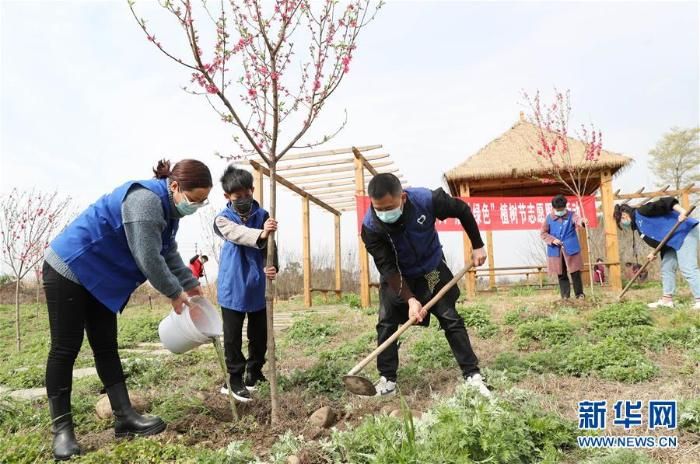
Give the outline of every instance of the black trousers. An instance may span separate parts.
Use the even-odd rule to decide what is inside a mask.
[[[230,376],[234,378],[242,378],[247,368],[248,373],[254,375],[260,374],[265,361],[267,345],[267,333],[266,310],[245,313],[230,309],[222,308],[222,314],[224,334],[224,345],[227,369]],[[242,354],[242,329],[246,313],[248,318],[247,334],[248,340],[248,359]]]
[[[75,360],[81,348],[85,332],[93,352],[97,373],[106,388],[125,380],[118,352],[117,333],[117,316],[91,295],[86,288],[67,279],[58,273],[49,264],[43,263],[43,283],[48,309],[51,341],[46,370],[46,388],[48,397],[54,397],[62,393],[72,391],[72,373]]]
[[[458,287],[454,286],[433,306],[421,325],[428,326],[431,314],[436,316],[457,362],[461,369],[464,377],[479,372],[478,360],[473,350],[462,317],[456,312],[456,303],[460,293]],[[397,330],[399,325],[408,320],[408,304],[389,288],[388,283],[382,279],[379,292],[380,306],[378,321],[376,328],[378,345],[384,342]],[[416,297],[422,304],[426,304],[444,285],[452,279],[453,275],[445,263],[441,261],[437,270],[439,274],[439,279],[432,292],[425,277],[410,279],[404,279],[404,284],[408,284]],[[397,342],[394,342],[377,357],[377,367],[380,374],[389,380],[396,381],[399,359]]]
[[[558,278],[560,290],[560,294],[562,298],[570,298],[570,283],[567,272],[566,261],[562,255],[562,273],[558,275]],[[573,284],[575,296],[580,296],[584,294],[581,273],[580,271],[571,272],[571,280]]]

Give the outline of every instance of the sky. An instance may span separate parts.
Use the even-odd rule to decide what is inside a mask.
[[[648,168],[648,152],[671,126],[690,127],[699,125],[700,49],[699,2],[466,2],[389,1],[360,36],[349,74],[326,106],[315,130],[330,133],[348,111],[348,122],[343,131],[322,149],[379,144],[391,155],[411,186],[441,187],[443,174],[514,125],[523,106],[522,91],[540,90],[551,97],[553,88],[571,90],[573,124],[593,123],[604,132],[604,148],[634,157],[634,163],[614,180],[614,188],[629,192],[657,182]],[[83,208],[124,181],[148,177],[157,158],[197,158],[207,163],[217,179],[225,166],[213,153],[234,151],[231,127],[223,123],[203,99],[182,92],[190,73],[164,57],[145,38],[124,1],[0,1],[0,194],[14,187],[53,190],[72,197],[77,207]],[[301,200],[283,191],[278,202],[279,242],[283,257],[301,255]],[[501,232],[494,234],[496,266],[523,264],[523,244],[531,235],[520,232]],[[332,215],[312,206],[312,254],[332,253]],[[188,259],[202,242],[200,218],[196,216],[182,220],[178,240],[183,256]],[[176,43],[182,38],[164,25],[164,13],[152,2],[137,2],[138,9],[154,26],[162,43]],[[345,254],[357,246],[354,212],[343,214],[342,243]],[[440,234],[449,263],[458,263],[462,253],[460,233]],[[217,185],[210,198],[217,208],[224,206],[222,193]]]

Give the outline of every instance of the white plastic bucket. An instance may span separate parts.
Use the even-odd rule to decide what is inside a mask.
[[[215,307],[203,297],[198,296],[191,298],[191,302],[202,310],[192,311],[187,305],[179,316],[174,310],[159,323],[159,337],[165,348],[174,353],[181,354],[205,343],[210,342],[211,338],[223,335],[222,321]]]

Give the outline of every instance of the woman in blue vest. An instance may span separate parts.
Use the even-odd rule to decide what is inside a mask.
[[[175,239],[180,218],[195,212],[206,203],[212,184],[211,174],[206,165],[196,160],[181,160],[171,170],[169,161],[161,160],[154,171],[155,179],[126,182],[91,205],[54,239],[47,250],[43,267],[43,280],[49,315],[51,343],[46,372],[46,387],[52,423],[54,457],[58,460],[65,460],[81,453],[74,432],[71,409],[72,369],[86,332],[93,351],[97,372],[106,389],[115,416],[115,433],[117,437],[156,434],[164,430],[165,424],[160,418],[142,416],[131,407],[117,346],[117,314],[123,310],[133,291],[147,280],[161,293],[169,298],[175,311],[179,314],[192,296],[202,294],[199,284],[179,255]]]
[[[699,234],[696,219],[687,217],[687,212],[674,197],[665,197],[636,208],[626,205],[616,205],[613,216],[619,228],[639,233],[644,242],[652,248],[656,248],[661,241],[677,222],[682,222],[661,251],[662,260],[661,265],[661,272],[663,292],[662,296],[659,300],[648,305],[651,309],[661,307],[674,308],[673,298],[676,288],[675,270],[679,269],[686,280],[695,299],[693,309],[700,309],[700,272],[698,266],[698,244]],[[655,257],[653,252],[646,257],[651,261]]]
[[[585,223],[574,213],[567,209],[567,198],[560,194],[552,198],[552,212],[548,215],[541,229],[541,237],[547,245],[548,273],[558,276],[561,299],[570,299],[571,284],[568,275],[570,274],[574,289],[574,293],[577,299],[581,299],[585,297],[582,284],[581,271],[583,267],[583,262],[576,230],[576,226],[581,226]]]

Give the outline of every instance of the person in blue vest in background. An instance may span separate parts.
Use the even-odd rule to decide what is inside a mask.
[[[541,237],[547,245],[547,256],[548,272],[558,277],[561,299],[570,299],[571,287],[568,274],[570,274],[574,289],[575,298],[580,299],[585,298],[581,275],[583,267],[583,259],[576,230],[576,227],[585,226],[585,220],[567,209],[567,198],[560,194],[552,198],[552,212],[547,216],[540,232]]]
[[[646,244],[655,249],[677,222],[681,223],[677,229],[660,251],[662,256],[661,271],[663,294],[659,300],[647,305],[652,309],[663,307],[670,308],[674,307],[673,297],[676,289],[676,271],[680,268],[681,273],[686,280],[694,297],[693,309],[700,309],[700,272],[698,266],[698,220],[687,217],[687,211],[679,204],[677,199],[672,197],[664,197],[636,208],[625,204],[615,206],[613,217],[620,229],[631,230],[638,233]],[[656,257],[653,252],[647,256],[647,260],[652,260]]]
[[[117,345],[117,314],[123,310],[134,290],[147,280],[161,293],[170,299],[173,309],[180,314],[190,297],[202,294],[199,284],[179,255],[175,238],[180,219],[195,212],[206,203],[212,184],[211,172],[203,162],[187,159],[176,163],[172,170],[169,161],[161,160],[154,171],[154,179],[127,182],[100,198],[86,209],[55,238],[47,249],[43,266],[43,283],[48,308],[51,342],[46,371],[46,388],[52,423],[54,457],[58,460],[66,460],[81,453],[75,436],[71,410],[71,397],[73,366],[86,332],[94,356],[97,372],[106,389],[115,416],[115,433],[116,437],[153,435],[162,432],[166,426],[160,418],[140,415],[133,409],[128,394]]]
[[[250,391],[255,391],[257,383],[267,381],[262,372],[267,348],[267,329],[265,291],[267,278],[274,279],[278,269],[276,251],[273,265],[267,267],[267,238],[277,230],[277,223],[253,198],[253,178],[250,172],[229,165],[220,179],[228,204],[215,218],[214,230],[225,242],[221,250],[217,283],[218,302],[222,309],[225,357],[232,393],[235,399],[241,402],[251,402]],[[248,359],[242,354],[242,327],[247,314],[248,320],[247,332],[248,344]],[[228,389],[225,382],[220,390],[222,394],[229,394]]]
[[[432,191],[424,188],[410,188],[403,190],[400,180],[391,173],[382,173],[373,177],[368,186],[371,205],[362,222],[361,236],[367,250],[372,256],[381,277],[379,293],[380,307],[376,329],[378,345],[388,339],[402,323],[414,316],[423,327],[429,325],[429,315],[423,306],[452,279],[453,275],[446,263],[435,224],[437,219],[458,218],[472,243],[474,266],[480,266],[485,262],[486,255],[477,224],[468,205],[459,199],[451,197],[441,188]],[[467,384],[477,388],[485,396],[491,395],[483,379],[462,318],[455,309],[460,292],[455,285],[430,310],[437,318]],[[375,386],[378,396],[394,395],[397,386],[398,344],[395,342],[377,356],[377,367],[381,377]]]

